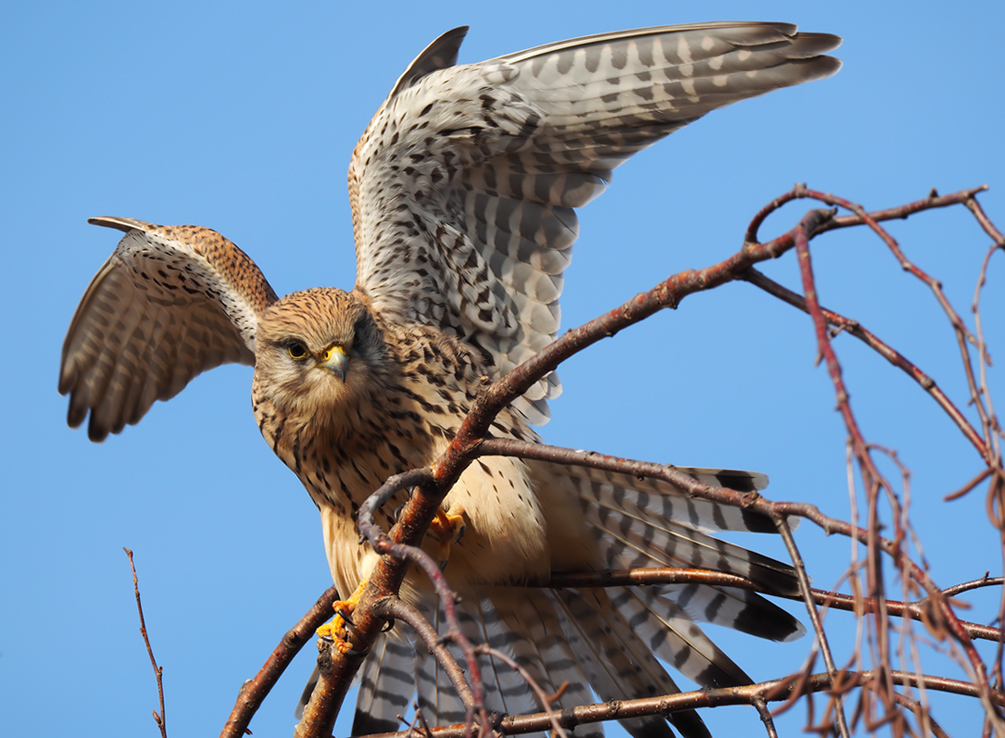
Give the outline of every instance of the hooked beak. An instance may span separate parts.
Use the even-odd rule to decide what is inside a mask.
[[[343,348],[338,345],[333,345],[326,350],[323,356],[321,366],[336,375],[344,383],[348,366],[349,360]]]

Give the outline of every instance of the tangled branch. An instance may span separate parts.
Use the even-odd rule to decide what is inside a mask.
[[[826,668],[825,674],[811,674],[812,657],[801,674],[760,684],[595,705],[537,715],[505,717],[497,727],[507,733],[575,727],[587,722],[669,713],[673,710],[727,704],[752,704],[761,715],[770,736],[775,731],[766,704],[824,691],[830,700],[822,722],[814,726],[848,736],[860,721],[869,731],[884,723],[892,726],[895,735],[914,734],[907,715],[927,734],[942,735],[942,730],[928,712],[925,690],[961,693],[981,700],[989,732],[1005,736],[1002,690],[1002,629],[960,620],[952,598],[969,589],[1002,585],[1002,579],[988,577],[943,591],[910,553],[911,533],[906,504],[872,458],[885,450],[867,442],[854,415],[833,340],[841,332],[854,336],[908,376],[930,397],[974,448],[984,468],[954,496],[961,497],[987,481],[989,514],[1005,542],[1005,481],[1000,452],[1001,428],[993,409],[985,369],[989,360],[977,306],[991,256],[1005,241],[975,200],[982,187],[941,196],[933,191],[926,198],[894,208],[870,212],[842,198],[798,186],[763,208],[750,223],[742,249],[718,264],[677,274],[615,309],[567,333],[483,392],[444,454],[429,467],[392,476],[359,510],[359,529],[381,557],[356,608],[347,651],[321,649],[321,679],[297,729],[297,736],[328,735],[353,674],[389,617],[413,627],[449,675],[468,712],[467,726],[433,730],[434,735],[488,734],[495,724],[484,708],[477,658],[484,649],[465,640],[452,610],[454,597],[435,562],[418,547],[444,496],[471,462],[483,455],[519,456],[599,468],[668,481],[692,496],[763,513],[776,521],[801,581],[801,592]],[[569,357],[666,307],[677,307],[686,296],[736,280],[746,281],[810,315],[819,352],[833,384],[839,412],[848,434],[849,457],[865,492],[865,525],[829,517],[810,504],[770,501],[755,493],[743,493],[699,482],[669,466],[617,458],[589,452],[489,438],[487,432],[497,413]],[[927,285],[953,328],[977,424],[973,424],[927,373],[859,322],[820,305],[809,245],[822,232],[864,225],[877,235],[906,272]],[[907,259],[894,238],[879,224],[930,210],[963,204],[993,242],[984,260],[972,307],[976,328],[970,331],[935,279]],[[788,520],[804,518],[827,533],[843,535],[865,546],[865,560],[849,569],[852,594],[812,589]],[[890,632],[890,618],[921,622],[937,640],[951,642],[971,682],[967,683],[893,668],[894,648]],[[756,588],[752,583],[717,572],[674,569],[556,575],[546,586],[610,586],[678,582],[713,582],[722,586]],[[873,668],[849,668],[836,663],[824,631],[821,608],[852,610],[868,627]],[[284,640],[260,675],[242,693],[223,735],[243,733],[258,703],[316,619],[306,617]],[[439,632],[395,598],[410,563],[420,567],[433,584],[446,616],[447,630]],[[756,237],[765,219],[783,206],[800,199],[812,199],[832,209],[810,209],[793,229],[761,244]],[[802,295],[765,277],[754,265],[795,250],[801,273]],[[390,531],[380,529],[372,512],[404,488],[414,491]],[[922,599],[888,599],[884,567],[892,564],[900,574],[906,593],[923,593]],[[1000,649],[992,673],[974,647],[973,639],[997,640]],[[465,656],[463,669],[442,644],[451,640]],[[847,715],[845,701],[854,689],[862,695],[852,716]],[[892,532],[883,536],[882,505],[891,511]],[[921,690],[920,702],[901,690],[906,687]],[[323,611],[328,592],[313,609]],[[858,571],[864,572],[864,588],[858,584]],[[1005,620],[1005,597],[998,620]]]

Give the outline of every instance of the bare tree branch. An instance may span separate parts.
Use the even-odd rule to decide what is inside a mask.
[[[338,599],[337,587],[333,586],[325,591],[307,613],[287,632],[256,676],[242,685],[234,707],[221,733],[221,738],[239,738],[246,734],[251,719],[267,695],[296,655],[306,643],[310,641],[318,628],[332,617],[332,606]]]
[[[690,495],[763,513],[776,519],[793,561],[828,673],[812,675],[813,650],[802,674],[757,685],[590,706],[537,715],[506,717],[499,727],[506,732],[568,728],[587,722],[656,714],[716,704],[749,704],[759,711],[769,736],[776,733],[765,704],[826,691],[830,700],[820,722],[809,716],[812,729],[849,736],[858,723],[868,730],[888,724],[895,735],[914,733],[913,719],[925,734],[944,734],[931,715],[924,690],[950,691],[981,699],[992,731],[1003,734],[1002,693],[992,682],[972,639],[995,639],[1000,646],[994,675],[1001,680],[1003,629],[959,620],[950,597],[977,587],[1001,586],[1002,579],[987,577],[942,591],[923,565],[911,559],[909,546],[921,547],[910,528],[908,473],[892,451],[866,441],[855,418],[831,339],[839,332],[849,332],[899,368],[928,393],[982,457],[986,465],[956,497],[989,480],[989,515],[1001,532],[1005,552],[1005,482],[1000,453],[1001,430],[991,404],[984,367],[990,363],[979,318],[972,333],[944,295],[937,281],[910,261],[879,222],[964,203],[996,243],[985,258],[972,309],[975,314],[990,255],[1005,242],[973,198],[983,187],[927,198],[895,208],[870,212],[852,202],[799,185],[761,210],[752,221],[741,251],[710,267],[678,273],[625,304],[569,332],[494,384],[487,385],[445,453],[432,466],[391,477],[359,510],[360,531],[381,556],[344,635],[344,649],[322,648],[321,679],[296,736],[328,735],[353,674],[388,617],[408,621],[445,667],[470,714],[466,727],[432,731],[437,735],[486,734],[493,728],[483,703],[477,656],[483,649],[465,641],[453,612],[454,596],[434,561],[417,546],[447,491],[474,458],[495,454],[581,465],[668,481]],[[848,431],[849,453],[865,488],[865,523],[861,526],[825,515],[812,504],[768,501],[756,493],[744,493],[704,484],[669,466],[489,437],[486,432],[498,412],[568,357],[666,307],[677,307],[686,296],[735,280],[747,281],[811,315],[820,354],[834,385],[838,409]],[[860,324],[822,306],[816,292],[809,242],[822,232],[864,224],[878,234],[904,269],[927,284],[953,325],[972,404],[978,405],[979,431],[926,373]],[[857,561],[848,572],[852,595],[812,589],[786,518],[804,517],[828,533],[839,533],[865,546],[865,590],[860,587]],[[938,639],[950,638],[973,684],[893,669],[890,618],[903,619],[901,661],[916,644],[908,621],[920,621]],[[641,571],[562,573],[545,586],[633,586],[639,584],[697,582],[752,589],[754,584],[715,571],[666,569]],[[829,648],[817,607],[854,610],[865,625],[874,668],[838,667]],[[433,584],[449,627],[440,635],[418,613],[403,606],[395,596],[410,563],[419,567]],[[755,242],[764,219],[787,203],[808,197],[852,213],[838,216],[836,210],[809,210],[792,230],[763,244]],[[805,294],[796,294],[760,274],[753,265],[795,249]],[[392,530],[385,532],[374,522],[373,512],[401,490],[412,491]],[[886,454],[901,468],[904,501],[877,468],[872,454]],[[888,600],[883,565],[890,563],[902,574],[904,601]],[[249,717],[257,705],[249,696],[268,689],[264,680],[241,691]],[[844,700],[851,690],[860,690],[851,723],[845,715]],[[891,510],[892,534],[882,535],[881,501]],[[464,655],[463,669],[446,649],[443,638],[454,642]],[[897,687],[921,688],[920,702]],[[967,346],[976,345],[979,369],[975,369]]]
[[[129,561],[133,577],[134,591],[140,623],[140,629],[155,676],[158,692],[160,712],[153,711],[153,717],[160,731],[162,738],[167,738],[165,705],[163,685],[163,668],[157,664],[147,632],[138,584],[138,578],[134,562],[133,551],[123,546]]]

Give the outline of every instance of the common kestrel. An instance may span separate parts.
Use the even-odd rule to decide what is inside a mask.
[[[454,65],[466,28],[447,32],[425,49],[400,77],[357,145],[348,171],[358,269],[354,290],[316,288],[278,298],[252,259],[215,231],[193,226],[160,226],[123,217],[90,220],[127,234],[86,290],[64,343],[59,391],[70,396],[68,422],[75,428],[90,414],[88,436],[97,442],[139,421],[156,399],[169,400],[200,372],[231,361],[255,366],[252,403],[263,438],[302,481],[321,513],[330,570],[343,597],[353,592],[377,561],[373,550],[360,542],[354,518],[358,507],[389,475],[429,464],[449,444],[486,376],[496,379],[553,340],[559,325],[558,299],[578,228],[575,210],[601,193],[616,167],[630,156],[717,107],[836,73],[841,63],[826,55],[841,39],[777,23],[711,23],[604,34],[556,43],[470,65]],[[468,636],[509,653],[549,692],[568,682],[561,705],[641,696],[678,691],[657,656],[703,687],[749,683],[749,677],[702,633],[693,619],[719,623],[762,637],[785,641],[803,631],[797,620],[755,593],[702,585],[570,591],[517,586],[546,580],[555,572],[650,566],[705,567],[738,574],[777,592],[793,592],[797,586],[791,567],[711,537],[709,531],[775,529],[766,517],[693,499],[664,482],[537,461],[493,457],[474,462],[443,502],[467,526],[446,567]],[[432,658],[397,629],[379,640],[363,668],[354,733],[395,729],[415,690],[429,725],[461,722],[465,711]],[[543,423],[560,383],[551,374],[500,415],[490,430],[495,437],[538,440],[528,423]],[[492,660],[483,669],[490,708],[514,714],[539,708],[521,676]],[[684,470],[705,481],[742,490],[761,489],[767,478],[753,472]],[[437,605],[419,576],[407,577],[402,595],[438,622]],[[663,717],[625,721],[634,736],[672,736]],[[686,737],[708,735],[697,713],[684,712],[670,718]],[[600,726],[582,726],[577,734],[601,734]]]

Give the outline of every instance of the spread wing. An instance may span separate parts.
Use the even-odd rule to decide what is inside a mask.
[[[225,363],[253,364],[258,313],[278,298],[254,262],[235,245],[213,230],[192,226],[162,227],[131,218],[90,218],[89,223],[123,230],[126,234],[89,285],[75,313],[63,346],[59,392],[70,395],[68,424],[76,428],[90,415],[88,435],[95,442],[139,421],[156,399],[166,400],[179,393],[195,375]]]
[[[349,173],[358,265],[357,286],[388,319],[440,327],[459,334],[481,351],[495,376],[500,376],[554,339],[559,326],[559,294],[578,229],[575,210],[603,192],[614,168],[638,151],[714,109],[777,89],[833,75],[841,62],[823,54],[840,45],[836,35],[797,33],[795,26],[775,23],[711,23],[653,28],[592,36],[543,46],[476,64],[453,66],[466,28],[456,29],[435,40],[402,75],[356,147]],[[547,420],[546,400],[561,391],[554,375],[528,391],[521,408],[534,423]]]

